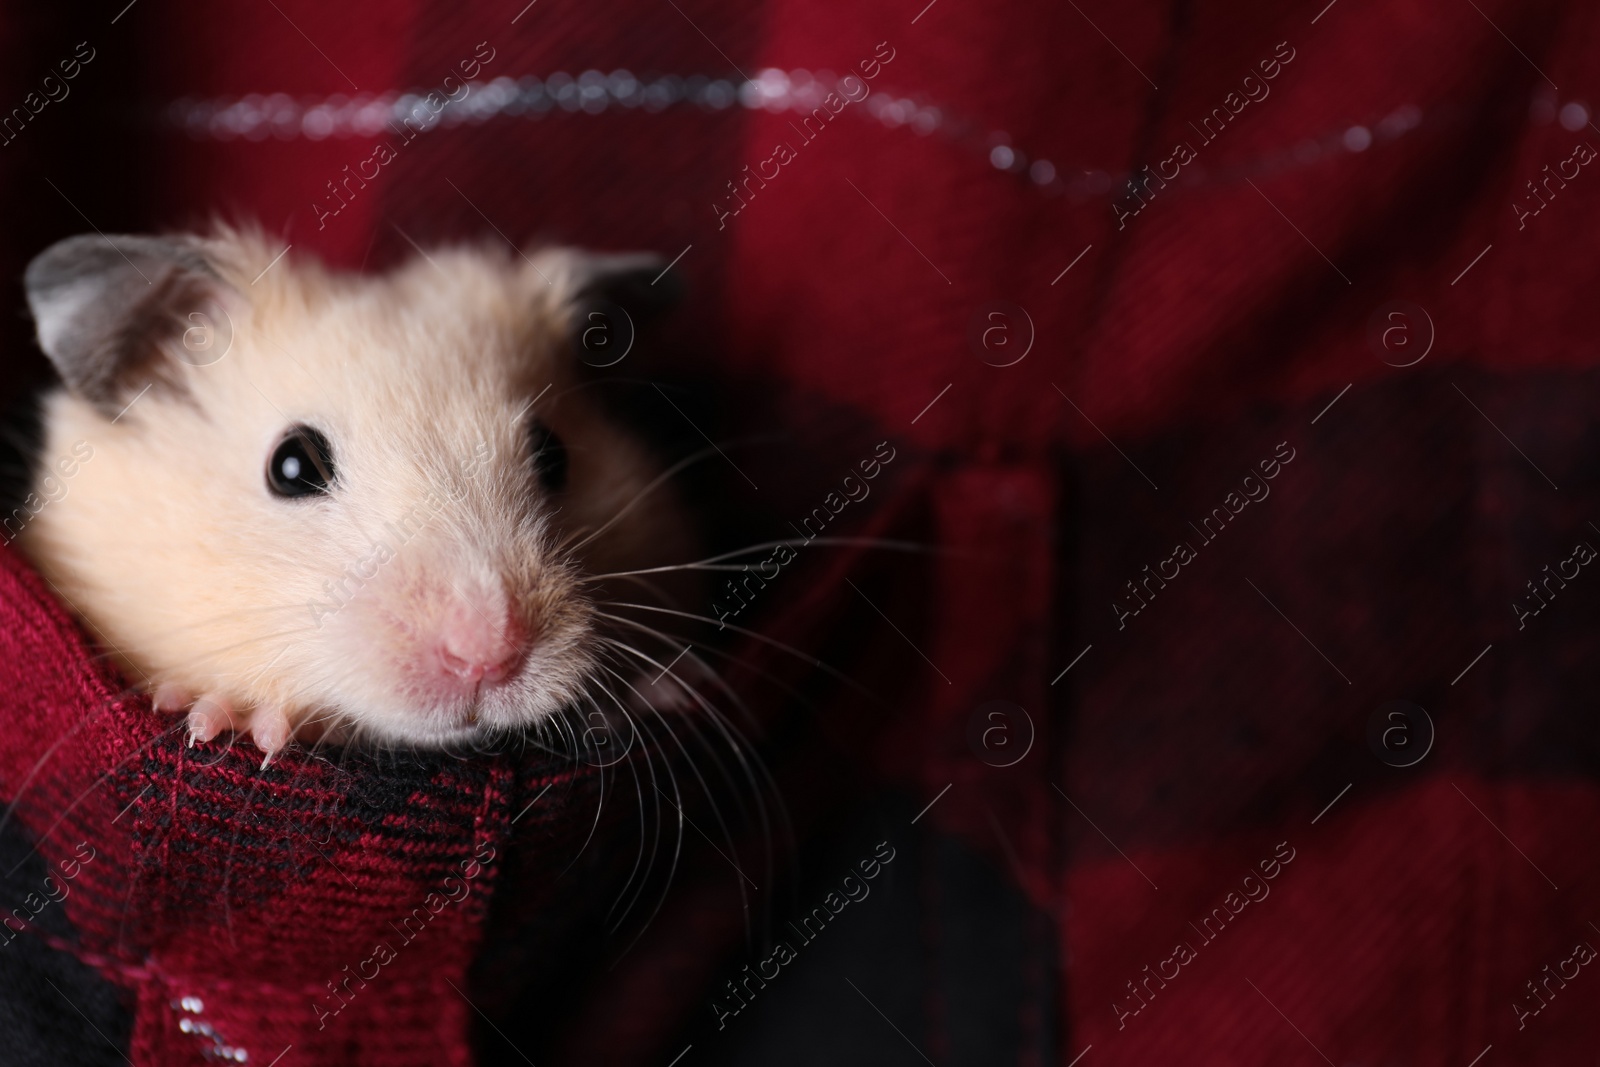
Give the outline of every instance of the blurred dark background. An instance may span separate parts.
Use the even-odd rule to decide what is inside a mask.
[[[1596,308],[1596,9],[1575,3],[1450,0],[972,4],[429,2],[325,6],[299,0],[7,6],[0,20],[0,107],[19,106],[85,41],[94,54],[57,100],[2,134],[0,393],[18,401],[46,382],[17,282],[29,257],[65,234],[193,228],[216,216],[256,220],[302,254],[373,272],[441,240],[492,238],[659,251],[688,279],[689,302],[614,378],[637,421],[673,448],[701,442],[642,388],[663,381],[730,461],[695,473],[692,491],[715,549],[784,536],[819,505],[840,512],[828,535],[914,541],[924,553],[812,546],[739,622],[803,655],[722,637],[794,837],[765,830],[736,782],[706,790],[739,815],[732,838],[686,831],[682,861],[653,922],[569,938],[523,970],[473,1036],[485,1062],[680,1063],[1579,1063],[1592,1056],[1600,982],[1582,958],[1600,939],[1594,584],[1577,546],[1599,545]],[[726,983],[742,981],[882,841],[896,851],[872,887],[738,1013]],[[483,44],[491,51],[470,91],[367,181],[341,185],[392,133],[402,94],[433,91]],[[828,494],[883,442],[895,454],[865,502],[833,509]],[[806,119],[851,71],[862,88],[826,122]]]

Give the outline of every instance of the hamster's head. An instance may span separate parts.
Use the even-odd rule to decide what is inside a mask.
[[[295,731],[433,745],[536,724],[565,707],[648,694],[651,672],[609,656],[608,575],[688,561],[693,535],[661,462],[608,416],[574,342],[578,331],[629,325],[591,317],[595,299],[639,319],[666,298],[675,281],[652,256],[594,256],[557,248],[526,256],[477,247],[434,251],[379,277],[340,275],[288,256],[256,234],[219,230],[206,237],[76,237],[54,245],[31,263],[25,281],[41,344],[64,382],[46,401],[40,474],[60,488],[28,510],[18,544],[133,680],[148,682],[163,709],[193,707],[191,728],[204,739],[226,726],[249,730],[270,754]]]

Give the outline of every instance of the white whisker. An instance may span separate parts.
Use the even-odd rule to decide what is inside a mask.
[[[814,544],[867,547],[894,551],[917,552],[933,552],[938,551],[917,543],[874,538],[817,538],[808,540],[803,538],[764,542],[689,563],[666,565],[629,571],[620,571],[586,575],[584,581],[595,581],[626,576],[673,572],[681,570],[742,571],[748,567],[738,565],[718,566],[722,561],[779,547],[796,547]]]

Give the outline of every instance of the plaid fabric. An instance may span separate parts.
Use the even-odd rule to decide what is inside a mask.
[[[774,784],[707,769],[668,893],[646,923],[602,937],[612,896],[650,832],[633,811],[601,823],[591,867],[562,871],[594,823],[601,777],[591,768],[507,752],[468,761],[197,759],[100,671],[56,604],[9,555],[0,789],[57,871],[85,841],[97,850],[56,914],[53,944],[121,991],[123,1041],[136,1064],[203,1063],[202,1016],[252,1063],[1577,1063],[1594,1042],[1596,740],[1583,704],[1595,657],[1593,302],[1596,267],[1582,243],[1597,215],[1593,10],[1573,3],[348,4],[18,10],[0,25],[0,87],[17,101],[87,38],[97,57],[0,152],[13,272],[51,236],[256,215],[298,252],[380,269],[412,243],[494,236],[652,249],[680,258],[692,295],[669,364],[702,403],[729,464],[702,477],[721,545],[815,531],[929,546],[934,552],[814,545],[753,597],[738,624],[789,644],[850,680],[752,639],[728,646]],[[320,1031],[327,982],[369,957],[384,924],[487,844],[478,880]],[[392,128],[402,94],[479,84],[420,134]],[[823,117],[797,105],[850,71],[862,87]],[[793,841],[762,830],[754,796],[783,797]],[[884,442],[894,453],[863,499],[846,481]],[[117,997],[80,975],[83,1007],[115,1022]],[[640,915],[653,909],[669,860],[652,861]],[[39,379],[13,323],[16,383]],[[802,927],[831,894],[844,901],[820,933]]]

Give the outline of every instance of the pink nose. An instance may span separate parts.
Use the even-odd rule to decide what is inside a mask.
[[[470,682],[498,683],[510,677],[522,662],[528,646],[528,638],[519,622],[507,612],[492,613],[466,605],[456,605],[444,623],[438,647],[439,662],[446,673]]]

